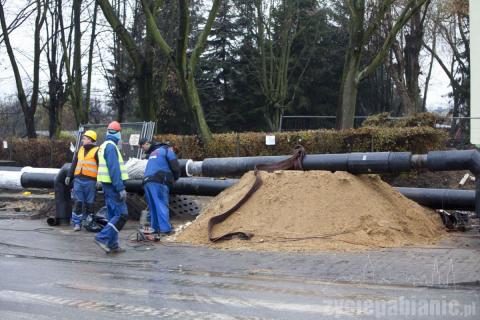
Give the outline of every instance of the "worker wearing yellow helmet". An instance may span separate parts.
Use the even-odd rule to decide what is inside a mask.
[[[73,185],[73,193],[74,203],[71,220],[75,231],[80,231],[81,229],[82,223],[88,215],[94,215],[94,206],[96,191],[96,185],[98,170],[98,148],[96,145],[97,135],[95,131],[91,130],[87,130],[82,135],[81,142],[81,146],[73,159],[70,171],[65,180],[65,184],[68,186],[74,176]]]

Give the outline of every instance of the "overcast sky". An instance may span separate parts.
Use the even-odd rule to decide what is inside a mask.
[[[29,78],[32,74],[33,28],[33,23],[24,23],[22,26],[10,34],[10,38],[24,82],[23,83],[27,93],[31,87],[31,82]],[[107,83],[104,76],[104,71],[100,63],[101,57],[105,63],[108,58],[108,47],[112,38],[112,33],[110,28],[100,26],[96,29],[100,32],[97,38],[98,47],[103,48],[100,52],[96,46],[95,53],[92,88],[92,97],[105,101],[109,99],[109,93]],[[433,67],[432,78],[429,85],[429,91],[427,97],[427,108],[430,110],[440,107],[448,107],[451,102],[447,95],[451,90],[449,87],[449,80],[439,65],[436,62]],[[13,74],[8,56],[6,52],[3,42],[0,46],[0,99],[15,96],[17,92]],[[12,20],[16,12],[24,5],[25,0],[9,0],[5,5],[5,9],[7,17],[7,25]],[[48,74],[44,53],[41,58],[40,85],[43,92],[47,92]],[[88,46],[90,33],[86,31],[82,39],[84,51]],[[100,10],[98,14],[100,25],[104,24],[103,15]],[[430,58],[424,54],[422,60],[428,63]],[[424,83],[425,75],[421,75],[420,83]],[[87,61],[83,61],[84,68]],[[425,67],[423,73],[427,72]],[[83,80],[86,82],[86,75]],[[33,15],[30,19],[35,19]]]

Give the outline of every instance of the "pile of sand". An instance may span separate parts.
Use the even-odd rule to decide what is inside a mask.
[[[250,240],[234,239],[213,243],[208,240],[207,225],[209,218],[224,212],[235,204],[246,192],[254,182],[253,172],[246,173],[238,184],[224,191],[213,200],[190,226],[177,236],[175,240],[220,248],[262,250],[302,251],[335,250],[347,251],[389,247],[432,244],[444,235],[443,226],[438,214],[406,198],[375,175],[355,176],[345,172],[307,171],[278,171],[273,173],[261,172],[263,184],[246,203],[225,221],[213,228],[214,236],[235,231],[251,232],[255,236]]]

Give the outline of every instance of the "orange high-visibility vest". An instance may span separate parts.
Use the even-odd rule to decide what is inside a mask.
[[[79,175],[81,174],[89,177],[96,178],[98,170],[98,165],[95,158],[96,153],[99,148],[94,146],[85,156],[85,149],[82,145],[78,152],[78,160],[77,165],[75,169],[74,175]]]

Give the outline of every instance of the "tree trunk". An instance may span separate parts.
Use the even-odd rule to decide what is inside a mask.
[[[155,104],[153,90],[153,76],[151,67],[145,66],[141,75],[137,76],[135,82],[137,87],[138,95],[138,101],[140,105],[141,117],[142,121],[154,121],[156,117],[155,108]]]
[[[364,20],[365,0],[363,0],[356,2],[352,1],[350,9],[351,13],[349,24],[349,41],[346,53],[342,78],[342,82],[340,91],[339,104],[337,108],[336,126],[337,130],[341,130],[351,128],[354,126],[354,120],[358,90],[358,81],[357,81],[362,54],[362,50],[364,41],[364,28],[363,24]]]
[[[356,80],[358,72],[358,68],[360,63],[360,52],[352,52],[347,58],[345,65],[343,79],[340,94],[340,101],[337,110],[336,126],[337,130],[342,130],[354,127],[354,120],[358,90],[358,84]]]
[[[181,95],[187,98],[185,102],[187,106],[191,106],[192,113],[196,124],[197,124],[197,130],[198,134],[202,137],[204,143],[208,144],[212,142],[212,134],[206,121],[202,105],[199,97],[198,92],[193,75],[189,75],[187,79],[187,84],[179,86],[188,90]]]
[[[74,94],[75,98],[72,102],[72,105],[77,123],[77,125],[88,122],[88,115],[83,112],[82,84],[81,56],[81,6],[82,0],[75,0],[73,1],[74,43],[74,59],[73,63],[74,67]]]
[[[407,114],[417,113],[422,111],[422,105],[420,99],[419,76],[420,72],[419,55],[422,47],[423,33],[423,24],[421,18],[421,13],[419,9],[412,16],[410,23],[410,34],[405,35],[405,46],[404,50],[405,62],[405,75],[408,92],[412,105],[406,108]]]
[[[92,26],[92,31],[90,39],[89,52],[88,65],[87,78],[86,99],[85,106],[87,117],[89,115],[91,107],[91,86],[92,76],[93,58],[94,42],[96,35],[96,24],[97,16],[98,4],[95,0],[94,6]]]
[[[430,60],[429,66],[425,82],[423,98],[422,105],[422,112],[426,112],[426,105],[428,93],[429,85],[431,77],[434,61],[434,56],[432,53]],[[436,21],[433,23],[435,23],[432,34],[434,35],[432,41],[432,51],[435,52],[436,50],[436,29],[437,29],[436,25]]]
[[[32,93],[30,105],[28,104],[21,77],[16,59],[11,45],[2,2],[0,2],[0,22],[3,33],[4,41],[7,52],[14,74],[17,91],[17,96],[24,115],[26,129],[28,138],[37,138],[36,134],[34,118],[37,104],[39,83],[39,59],[41,51],[40,46],[40,32],[45,18],[46,10],[42,13],[40,2],[37,2],[37,15],[35,21],[34,46],[34,63],[33,76]]]
[[[339,105],[337,111],[337,129],[345,129],[353,127],[358,86],[359,82],[373,73],[384,60],[399,31],[408,21],[411,17],[427,0],[409,0],[386,36],[381,47],[368,66],[359,71],[361,55],[363,47],[371,38],[376,30],[382,25],[386,11],[394,1],[380,0],[377,5],[378,11],[374,17],[364,25],[365,19],[365,0],[348,0],[346,1],[350,11],[349,26],[349,41],[342,80]]]
[[[27,134],[28,138],[35,138],[37,137],[35,127],[34,117],[34,113],[31,113],[27,112],[25,116],[25,122],[27,130]]]

